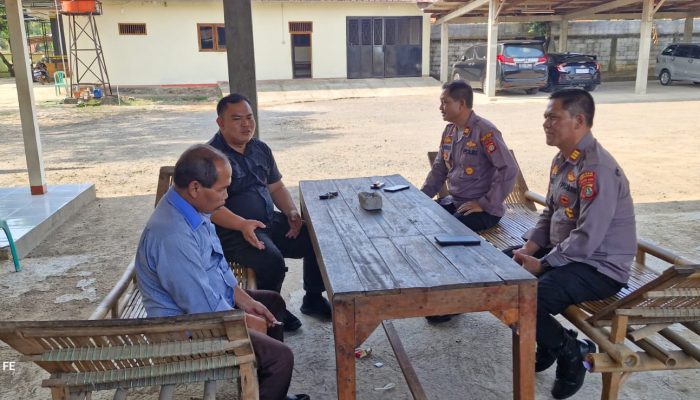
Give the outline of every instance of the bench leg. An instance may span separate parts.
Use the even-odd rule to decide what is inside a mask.
[[[204,391],[203,400],[215,400],[216,396],[216,390],[217,382],[215,381],[206,381],[204,385]]]
[[[601,400],[617,400],[621,384],[621,380],[623,373],[619,372],[609,372],[605,373],[602,373],[603,385],[602,387]]]
[[[113,400],[126,400],[127,396],[127,390],[122,388],[120,388],[116,390],[114,395]]]
[[[64,387],[52,387],[51,390],[52,400],[67,400],[69,396],[68,389]]]
[[[159,400],[172,400],[175,389],[175,385],[173,384],[167,384],[169,385],[165,385],[161,386],[161,390],[159,396]]]
[[[259,390],[257,378],[257,373],[252,363],[246,363],[239,366],[240,377],[241,385],[241,399],[259,400]]]

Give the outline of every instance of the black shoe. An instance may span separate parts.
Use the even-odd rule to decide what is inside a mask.
[[[282,322],[284,323],[284,331],[289,332],[298,330],[302,326],[302,322],[293,314],[287,310],[285,310],[285,314]]]
[[[310,396],[306,394],[297,394],[293,395],[287,395],[286,400],[310,400]]]
[[[556,379],[550,394],[556,399],[565,399],[575,394],[581,387],[585,378],[586,369],[583,363],[585,354],[596,352],[596,347],[594,343],[589,340],[579,341],[567,331],[565,334],[565,339],[557,360]]]
[[[328,301],[320,294],[310,294],[308,293],[304,296],[302,304],[300,309],[303,314],[316,317],[328,319],[332,319],[332,314],[331,307]]]
[[[560,349],[554,348],[550,348],[538,345],[537,347],[536,356],[535,371],[540,372],[544,371],[553,365],[557,358],[559,354]],[[579,332],[572,330],[566,330],[566,332],[576,338]]]
[[[445,315],[439,315],[429,316],[425,317],[426,319],[429,323],[437,324],[447,322],[451,320],[453,316],[459,315],[457,314],[447,314]]]

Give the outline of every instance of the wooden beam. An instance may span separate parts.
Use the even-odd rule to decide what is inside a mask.
[[[579,11],[573,12],[569,14],[564,15],[564,18],[569,20],[576,19],[583,17],[592,16],[601,12],[618,8],[629,4],[636,3],[640,2],[640,0],[617,0],[605,3],[598,6]]]
[[[654,7],[652,12],[652,16],[655,15],[660,8],[665,2],[667,0],[659,0],[659,3]]]
[[[427,400],[428,398],[421,384],[416,372],[411,363],[403,345],[391,320],[386,320],[382,322],[383,328],[395,354],[398,363],[401,368],[414,400]]]
[[[453,19],[461,16],[480,7],[481,7],[488,3],[491,0],[473,0],[469,3],[452,12],[443,17],[439,18],[436,22],[436,24],[440,24],[445,23]]]

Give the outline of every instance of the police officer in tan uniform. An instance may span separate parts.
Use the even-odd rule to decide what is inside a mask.
[[[517,175],[517,166],[504,141],[501,134],[491,122],[476,115],[473,111],[473,90],[466,82],[459,80],[443,85],[440,109],[444,120],[448,122],[442,135],[439,154],[434,161],[431,169],[421,189],[429,197],[435,197],[447,179],[450,195],[437,200],[441,205],[472,230],[477,231],[487,229],[497,224],[505,212],[504,201],[513,188]]]
[[[595,108],[592,96],[581,88],[558,91],[551,96],[545,114],[544,127],[547,145],[560,148],[551,165],[546,207],[535,227],[524,236],[527,241],[523,247],[513,252],[513,259],[538,278],[537,343],[536,372],[544,371],[557,361],[556,379],[551,392],[555,399],[564,399],[579,391],[585,376],[583,356],[596,350],[593,342],[576,340],[576,331],[565,330],[553,316],[561,313],[570,305],[611,296],[625,286],[636,249],[635,218],[628,180],[617,162],[597,141],[591,133]]]
[[[476,115],[473,111],[473,90],[466,82],[459,80],[443,85],[440,109],[444,120],[448,122],[442,135],[439,154],[434,161],[431,169],[421,189],[429,197],[435,197],[447,179],[450,194],[437,200],[440,205],[472,230],[477,231],[487,229],[497,224],[505,212],[504,201],[513,188],[517,175],[517,166],[504,141],[501,134],[491,122]],[[449,321],[453,315],[427,316],[428,322],[437,323]]]

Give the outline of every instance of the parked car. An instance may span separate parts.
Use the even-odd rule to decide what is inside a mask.
[[[600,66],[595,55],[587,55],[575,53],[548,53],[548,84],[541,90],[551,92],[563,87],[581,87],[588,91],[593,91],[601,82]]]
[[[510,40],[497,43],[496,90],[509,89],[523,89],[529,94],[534,94],[547,83],[547,56],[545,55],[542,42],[538,41]],[[481,43],[469,47],[459,61],[454,64],[452,76],[453,80],[462,79],[470,83],[472,87],[484,89],[486,70],[486,64],[487,44]]]
[[[700,43],[674,43],[667,46],[656,58],[655,75],[659,78],[661,85],[668,85],[675,80],[688,80],[692,81],[696,84],[700,84]]]

